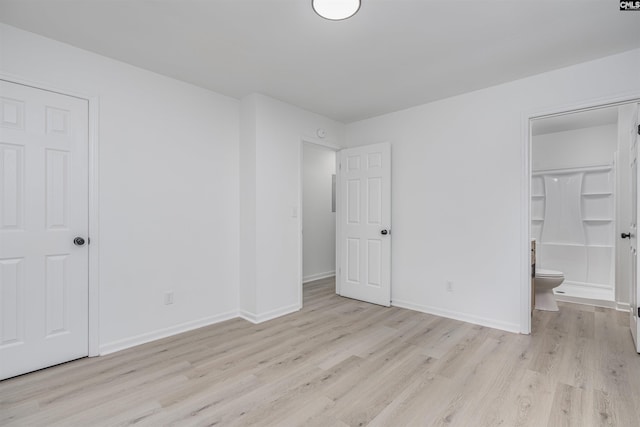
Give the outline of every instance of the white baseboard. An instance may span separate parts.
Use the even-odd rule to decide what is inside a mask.
[[[240,310],[238,316],[252,323],[257,324],[298,311],[302,308],[298,303],[292,305],[283,307],[263,313],[259,314],[252,313],[245,310]]]
[[[620,311],[629,312],[631,307],[629,303],[625,303],[617,302],[616,305],[616,310]]]
[[[313,281],[327,278],[335,276],[335,270],[331,271],[304,276],[303,279],[303,283],[305,283]]]
[[[238,317],[238,312],[234,310],[228,312],[188,322],[162,329],[142,334],[128,338],[100,345],[100,354],[101,356],[153,341],[213,324],[232,319]]]
[[[427,306],[399,300],[392,300],[392,306],[404,308],[451,319],[458,320],[491,328],[516,333],[520,333],[521,328],[519,324],[500,321],[494,319],[490,319],[464,313],[452,311],[435,307]]]
[[[238,311],[234,310],[216,315],[154,331],[100,345],[100,356],[105,355],[167,337],[199,328],[239,317],[256,324],[260,323],[288,314],[301,310],[299,303],[269,311],[264,313],[258,314],[251,313],[243,310]]]
[[[240,310],[238,314],[239,317],[250,322],[255,324],[260,323],[257,319],[258,319],[258,315],[245,310]]]

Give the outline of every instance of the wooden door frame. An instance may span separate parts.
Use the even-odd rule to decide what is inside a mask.
[[[336,156],[336,178],[338,173],[337,162],[338,164],[338,152],[344,149],[331,140],[325,140],[313,137],[305,136],[301,136],[299,146],[299,172],[298,185],[299,189],[298,218],[298,261],[299,269],[298,280],[299,284],[298,291],[298,298],[299,310],[303,305],[303,283],[304,279],[303,266],[303,235],[302,231],[303,209],[303,152],[305,143],[315,145],[333,151]],[[336,221],[336,268],[337,268],[339,257],[339,249],[337,244],[338,228],[338,221]],[[339,207],[339,187],[336,182],[336,218]],[[339,293],[338,282],[336,278],[336,293]]]
[[[5,73],[0,73],[0,79],[12,83],[86,100],[88,104],[88,216],[88,239],[89,243],[88,248],[88,357],[100,356],[100,298],[99,275],[99,246],[100,242],[99,235],[99,97],[76,92],[67,88],[61,88],[47,83],[29,80],[22,77]]]
[[[531,124],[532,120],[558,116],[583,111],[635,102],[640,102],[640,92],[633,91],[619,95],[592,99],[570,104],[558,105],[542,110],[524,113],[521,120],[521,157],[522,161],[521,190],[521,243],[520,280],[521,284],[520,301],[520,334],[531,334],[531,265],[530,261],[531,241],[530,197],[531,185],[531,151],[532,129]]]

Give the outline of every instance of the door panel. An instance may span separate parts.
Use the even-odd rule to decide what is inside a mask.
[[[637,276],[640,271],[638,267],[638,214],[640,211],[638,208],[638,179],[640,178],[638,174],[638,156],[640,148],[640,129],[637,127],[640,122],[640,109],[636,104],[636,110],[630,131],[631,133],[631,150],[630,154],[631,172],[631,217],[630,232],[631,272],[630,324],[630,327],[637,352],[640,352],[640,320],[638,316],[638,312],[640,305],[640,290],[639,292],[640,281]]]
[[[74,236],[88,236],[88,102],[81,99],[0,80],[0,311],[0,378],[6,378],[88,355],[88,247],[73,245]]]
[[[391,223],[390,188],[390,144],[376,144],[339,151],[339,177],[341,201],[338,216],[338,287],[340,295],[386,306],[390,306],[390,272],[391,238],[388,232]]]

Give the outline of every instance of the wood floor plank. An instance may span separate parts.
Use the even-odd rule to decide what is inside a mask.
[[[587,391],[567,384],[557,383],[553,403],[548,421],[548,425],[562,427],[588,427],[593,424],[593,420],[585,419],[584,414],[591,414],[593,411],[593,395]]]
[[[257,325],[237,318],[98,358],[86,358],[0,382],[0,424],[10,426],[254,426],[496,426],[635,426],[640,416],[640,357],[634,350],[628,328],[628,314],[609,309],[560,303],[560,312],[534,311],[532,336],[519,335],[395,307],[386,308],[336,296],[332,278],[304,284],[303,310]]]

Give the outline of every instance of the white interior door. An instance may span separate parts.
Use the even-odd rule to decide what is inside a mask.
[[[391,253],[391,184],[390,143],[382,143],[343,150],[339,152],[338,173],[340,202],[338,208],[338,289],[340,295],[389,307],[391,300],[390,275]]]
[[[0,380],[88,355],[88,248],[86,242],[74,238],[88,240],[88,102],[77,98],[0,80]]]
[[[631,282],[630,317],[630,326],[636,348],[640,354],[640,321],[639,317],[640,305],[640,281],[637,276],[640,271],[638,264],[638,238],[637,234],[639,221],[638,216],[640,212],[638,208],[638,190],[639,186],[638,180],[640,177],[638,173],[638,152],[640,149],[640,108],[636,108],[635,119],[630,130],[632,134],[630,159],[631,167],[631,214],[630,235],[631,263],[632,267]]]

